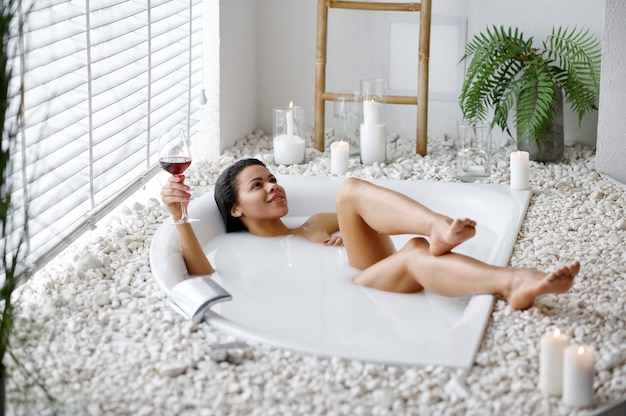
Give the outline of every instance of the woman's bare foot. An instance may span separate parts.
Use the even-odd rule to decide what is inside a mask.
[[[512,308],[520,310],[524,310],[533,306],[535,299],[540,295],[552,293],[562,293],[566,292],[571,288],[574,278],[580,270],[580,262],[575,262],[569,265],[561,267],[548,274],[532,270],[519,270],[520,274],[514,278],[512,287],[507,297],[507,301]]]
[[[464,219],[460,219],[441,221],[434,227],[429,236],[430,242],[430,253],[436,256],[448,253],[455,247],[474,236],[476,232],[476,222],[470,219],[466,218]]]

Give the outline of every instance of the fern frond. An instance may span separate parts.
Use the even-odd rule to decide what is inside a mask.
[[[516,124],[518,131],[518,140],[524,137],[532,139],[539,145],[541,139],[549,128],[554,118],[555,112],[553,104],[556,94],[551,74],[545,62],[533,62],[522,75],[519,82],[520,86],[518,103],[517,104]]]
[[[498,105],[508,85],[514,80],[523,69],[524,65],[524,57],[532,53],[531,47],[532,39],[525,40],[522,33],[515,29],[494,26],[485,32],[475,36],[468,44],[462,60],[470,60],[459,100],[464,118],[486,120],[489,108]]]
[[[496,107],[494,109],[493,119],[491,125],[492,129],[496,124],[498,126],[511,137],[513,137],[508,124],[509,115],[516,105],[519,94],[520,85],[519,80],[515,80],[504,91],[500,98],[500,104]]]
[[[596,102],[600,86],[600,69],[601,47],[596,38],[590,34],[589,30],[577,29],[560,28],[553,29],[550,36],[542,44],[548,57],[560,71],[555,73],[555,80],[564,92],[565,100],[571,105],[573,110],[577,113],[580,121],[585,113],[591,109],[597,109]]]

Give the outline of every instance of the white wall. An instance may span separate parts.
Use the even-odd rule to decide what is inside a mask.
[[[257,100],[256,119],[258,127],[271,134],[272,130],[272,108],[282,106],[287,106],[292,101],[306,110],[307,124],[313,125],[314,68],[315,46],[315,33],[317,0],[258,0],[256,47],[259,65],[257,75]]]
[[[598,138],[596,168],[600,171],[626,185],[626,71],[626,51],[623,43],[626,38],[626,3],[622,0],[606,0],[605,36],[603,44],[603,57],[601,83],[600,111],[598,125]]]
[[[315,42],[317,0],[258,0],[257,47],[259,69],[257,82],[257,125],[269,132],[271,128],[272,107],[286,104],[291,100],[305,107],[312,126],[313,114]],[[605,2],[580,0],[531,0],[524,2],[507,2],[504,8],[501,0],[438,0],[433,2],[433,16],[467,16],[468,38],[492,25],[515,25],[523,29],[528,36],[533,35],[538,42],[549,33],[553,25],[585,26],[602,39]],[[327,67],[327,89],[357,89],[359,80],[373,76],[384,77],[388,48],[379,41],[386,36],[387,26],[377,17],[385,13],[375,12],[330,10]],[[455,135],[455,122],[461,117],[457,102],[431,101],[429,111],[429,136]],[[596,143],[597,113],[585,117],[580,128],[576,116],[570,111],[566,111],[566,143],[580,142],[592,145]],[[388,106],[389,129],[411,137],[415,136],[415,108],[411,106]],[[327,127],[333,127],[329,115],[332,109],[331,103],[326,103]],[[233,0],[237,3],[244,0]]]
[[[206,46],[203,61],[203,82],[208,101],[204,117],[207,123],[207,143],[200,151],[203,155],[219,153],[233,145],[236,140],[248,134],[258,127],[256,108],[258,104],[256,100],[260,79],[257,73],[258,63],[256,51],[257,23],[257,2],[253,0],[205,0],[203,6],[203,35]]]

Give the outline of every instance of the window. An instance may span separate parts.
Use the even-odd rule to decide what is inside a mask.
[[[60,251],[62,245],[85,230],[157,171],[157,131],[182,123],[189,125],[192,115],[198,110],[201,87],[201,35],[202,5],[200,0],[24,0],[25,19],[22,57],[16,61],[14,75],[24,77],[24,126],[19,147],[13,155],[13,197],[16,210],[13,220],[23,234],[24,206],[28,213],[28,263],[36,268]]]

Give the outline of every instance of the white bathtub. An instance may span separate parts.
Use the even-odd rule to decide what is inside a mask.
[[[225,234],[211,191],[190,204],[190,215],[202,220],[193,224],[202,245],[218,272],[211,277],[232,296],[232,300],[214,305],[202,314],[210,325],[246,340],[266,343],[300,352],[397,365],[441,365],[466,369],[471,366],[492,309],[493,297],[489,295],[455,298],[442,297],[428,292],[413,294],[396,294],[361,287],[352,283],[351,278],[357,271],[348,266],[344,249],[313,244],[294,236],[271,238],[256,237],[247,233]],[[507,266],[532,191],[510,191],[508,185],[451,183],[444,182],[379,180],[375,182],[407,194],[430,208],[453,217],[471,217],[478,223],[476,236],[454,250],[495,265]],[[343,178],[332,177],[279,176],[277,181],[286,188],[290,209],[286,222],[294,226],[314,212],[335,211],[335,197]],[[155,235],[151,246],[150,259],[153,276],[167,295],[175,292],[190,293],[188,288],[181,292],[182,283],[187,277],[174,225],[164,224]],[[399,248],[410,236],[395,236],[394,241]]]

